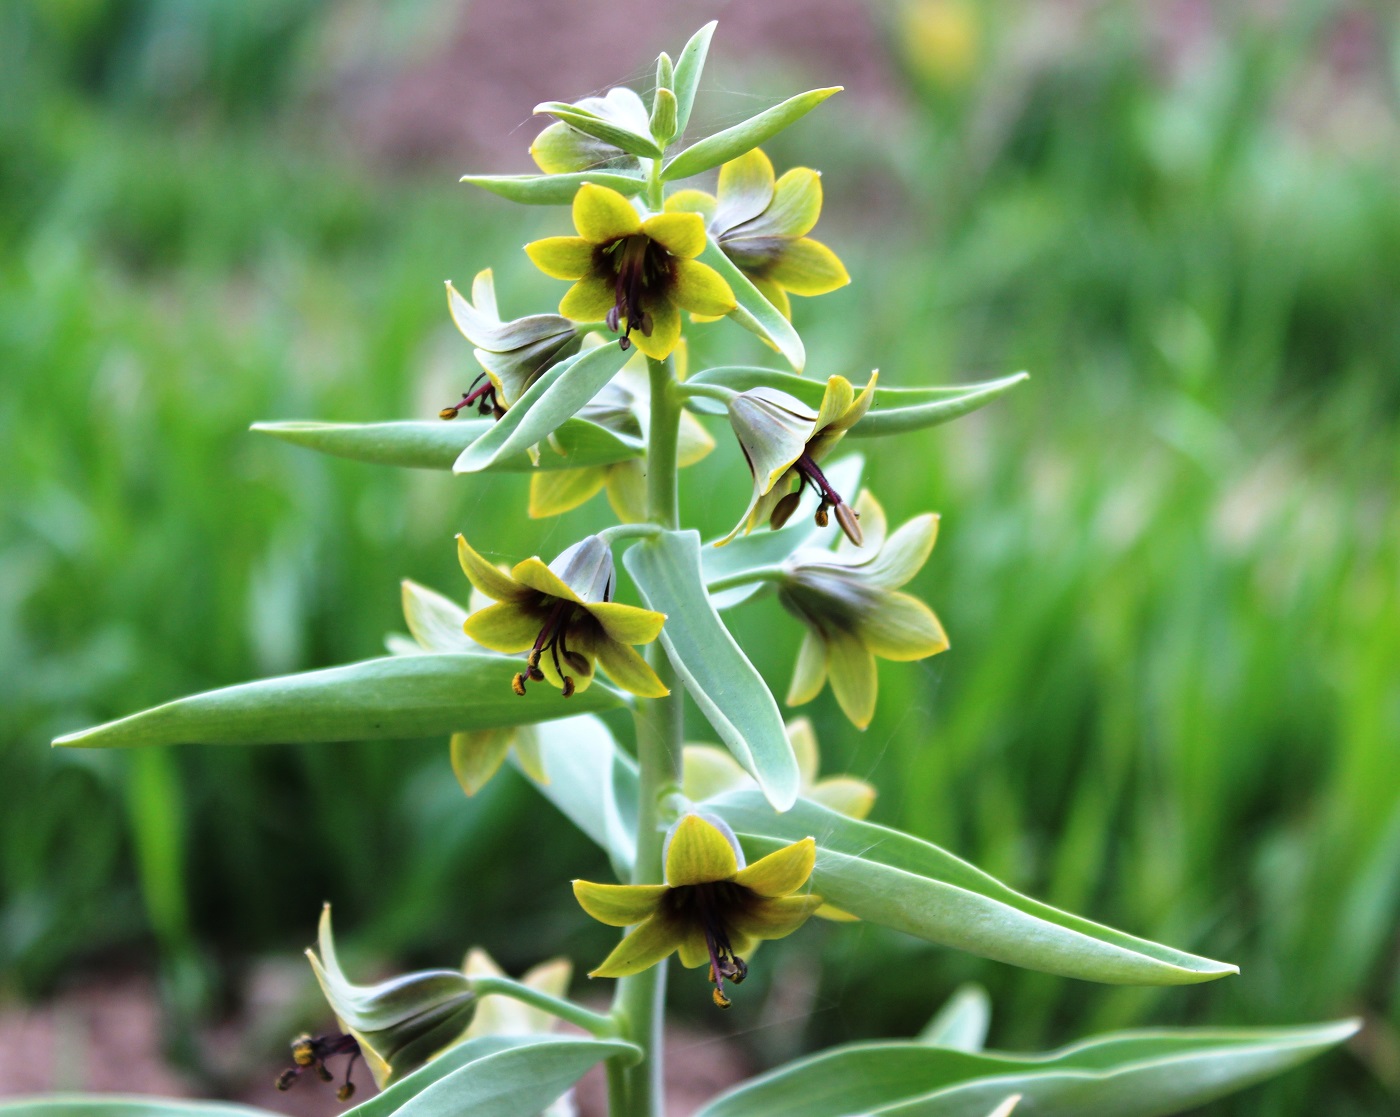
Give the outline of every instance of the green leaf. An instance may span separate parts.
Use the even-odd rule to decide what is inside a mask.
[[[699,534],[694,531],[668,532],[638,543],[624,553],[624,563],[649,608],[667,615],[660,639],[668,657],[690,693],[735,758],[752,775],[775,810],[786,810],[795,801],[800,781],[799,769],[778,708],[764,681],[722,623],[706,591],[701,567]]]
[[[729,283],[738,305],[728,316],[750,331],[772,343],[795,370],[800,373],[805,365],[805,348],[793,325],[762,294],[711,238],[707,237],[706,245],[698,259],[714,268]]]
[[[7,1117],[280,1117],[275,1111],[229,1103],[147,1097],[103,1095],[55,1095],[51,1096],[0,1101],[0,1113]]]
[[[522,697],[512,692],[511,681],[521,661],[497,655],[426,654],[414,656],[391,656],[340,667],[268,679],[198,694],[54,740],[56,746],[106,748],[150,745],[299,743],[412,738],[445,735],[460,730],[526,724],[574,713],[592,712],[621,704],[623,698],[600,682],[566,700],[551,688],[539,687]]]
[[[629,880],[635,856],[638,790],[637,765],[617,744],[602,720],[592,716],[578,716],[540,724],[534,731],[539,761],[546,780],[532,780],[543,795],[609,856],[614,871],[620,880]],[[522,764],[516,766],[529,777]]]
[[[975,384],[922,388],[876,387],[871,411],[846,433],[848,438],[875,437],[936,426],[974,411],[999,398],[1029,378],[1029,373],[1019,372],[1006,377]],[[776,370],[742,366],[726,366],[706,370],[691,378],[691,382],[721,385],[741,392],[757,387],[771,387],[788,393],[814,409],[819,407],[825,386],[825,380],[809,379]]]
[[[838,1048],[792,1063],[742,1085],[707,1104],[696,1117],[853,1117],[874,1114],[890,1117],[983,1117],[1013,1094],[1022,1094],[1022,1104],[1013,1112],[1044,1117],[1159,1117],[1189,1110],[1287,1070],[1345,1040],[1359,1028],[1358,1021],[1344,1021],[1320,1025],[1272,1029],[1145,1031],[1109,1034],[1045,1055],[975,1054],[911,1043],[863,1043]]]
[[[545,102],[536,106],[533,111],[537,114],[548,114],[576,129],[632,154],[653,159],[660,159],[665,152],[651,137],[642,135],[592,111],[564,102]]]
[[[711,21],[698,30],[688,42],[677,60],[674,71],[674,88],[677,99],[677,135],[684,133],[688,123],[712,37],[718,21]]]
[[[707,544],[701,548],[702,568],[707,584],[744,572],[780,564],[800,547],[818,544],[836,528],[820,528],[814,521],[815,507],[819,498],[809,490],[804,490],[797,510],[783,527],[777,530],[761,527],[748,535],[738,537],[722,547]],[[832,488],[853,498],[859,490],[864,461],[861,455],[846,455],[823,470]],[[711,593],[711,601],[716,609],[723,611],[742,603],[764,587],[758,581]]]
[[[607,187],[629,197],[640,193],[646,188],[645,180],[633,175],[602,171],[589,171],[572,173],[533,175],[462,175],[461,182],[477,186],[511,201],[524,204],[566,205],[571,203],[580,186],[586,183]]]
[[[621,1040],[606,1041],[563,1036],[522,1036],[514,1037],[481,1037],[458,1045],[377,1096],[346,1112],[342,1117],[456,1117],[468,1112],[474,1117],[534,1117],[577,1081],[588,1069],[607,1058],[620,1057],[630,1064],[642,1055],[639,1048]]]
[[[748,152],[795,122],[842,88],[838,86],[812,90],[795,96],[751,118],[697,142],[684,150],[666,163],[660,175],[664,181],[673,181],[691,177],[718,166]],[[681,60],[682,67],[686,61],[684,53]]]
[[[452,467],[456,473],[480,472],[523,453],[561,427],[603,388],[633,354],[612,343],[599,346],[553,366],[534,382],[505,415],[460,454]]]
[[[991,1002],[986,990],[977,983],[969,982],[958,988],[919,1035],[918,1041],[929,1045],[967,1052],[977,1052],[983,1048],[991,1020]]]
[[[881,826],[848,818],[803,798],[786,814],[775,814],[755,792],[735,792],[706,804],[743,836],[750,836],[759,855],[812,834],[819,843],[812,888],[832,905],[869,922],[888,926],[927,940],[1022,967],[1073,978],[1116,984],[1157,985],[1193,984],[1237,973],[1239,968],[1140,939],[1025,897],[968,863],[925,841]]]
[[[450,470],[466,448],[498,424],[489,419],[396,421],[360,424],[307,421],[262,422],[253,424],[251,430],[330,455],[377,464],[412,468]],[[555,432],[553,452],[542,453],[538,469],[569,469],[611,464],[641,455],[642,444],[584,419],[568,419]],[[496,460],[489,468],[503,472],[529,472],[536,467],[523,452]]]

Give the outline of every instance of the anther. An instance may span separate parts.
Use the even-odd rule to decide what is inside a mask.
[[[837,522],[846,537],[857,547],[863,546],[863,534],[858,524],[859,514],[848,505],[843,502],[836,505],[835,512]]]
[[[567,699],[575,693],[575,684],[572,677],[566,675],[562,677],[562,697]]]
[[[797,491],[787,494],[775,505],[770,517],[770,527],[775,530],[782,528],[796,511],[801,499],[801,489]]]
[[[815,523],[820,527],[824,527],[828,526],[829,520],[828,510],[829,506],[824,500],[819,506],[814,516]]]
[[[524,696],[526,693],[526,675],[523,673],[518,673],[514,675],[512,682],[512,689],[517,696]]]
[[[727,1009],[731,1007],[732,1001],[717,987],[712,992],[712,998],[716,1006],[722,1009]]]

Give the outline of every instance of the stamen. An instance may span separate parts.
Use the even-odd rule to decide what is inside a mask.
[[[636,329],[646,336],[651,336],[653,324],[652,315],[643,309],[647,290],[654,277],[650,274],[654,269],[652,243],[649,237],[640,234],[627,237],[621,241],[617,256],[614,286],[615,303],[604,318],[611,331],[624,333],[618,344],[624,351],[631,347],[629,334]]]
[[[439,415],[442,420],[456,419],[461,411],[476,405],[480,416],[501,412],[495,396],[495,388],[484,372],[474,379],[468,391],[462,394],[462,398],[457,404],[441,409]]]
[[[793,465],[803,482],[810,485],[819,496],[821,501],[814,518],[818,526],[825,527],[829,522],[828,512],[834,510],[838,525],[849,540],[858,547],[863,545],[863,535],[858,524],[859,515],[848,505],[830,483],[814,460],[805,451]]]
[[[512,681],[512,688],[517,695],[523,696],[526,692],[526,683],[532,681],[543,681],[547,678],[539,665],[544,653],[549,652],[564,697],[570,697],[577,689],[573,678],[566,674],[560,659],[579,674],[588,674],[589,668],[588,659],[568,651],[566,639],[568,626],[574,614],[574,603],[563,599],[556,599],[527,657],[525,670],[515,675]]]
[[[710,981],[715,987],[711,997],[718,1008],[730,1008],[731,1001],[724,991],[723,983],[726,979],[736,985],[741,984],[748,972],[747,964],[734,953],[723,919],[718,909],[718,897],[714,894],[715,884],[698,884],[692,887],[696,913],[700,919],[710,959]]]

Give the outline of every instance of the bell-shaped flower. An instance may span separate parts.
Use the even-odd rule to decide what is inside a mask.
[[[729,418],[754,479],[751,500],[741,520],[718,545],[729,542],[741,532],[746,534],[764,519],[775,529],[786,523],[800,502],[802,489],[809,486],[820,498],[815,520],[822,527],[833,514],[846,537],[858,547],[862,539],[859,518],[822,472],[820,464],[852,426],[866,414],[873,400],[878,373],[872,372],[869,382],[857,396],[850,382],[841,376],[829,377],[817,414],[790,394],[762,386],[738,394],[728,405]]]
[[[483,647],[508,654],[527,653],[526,666],[512,681],[516,693],[524,695],[528,681],[548,681],[567,697],[591,684],[596,661],[620,687],[642,697],[661,697],[670,692],[632,645],[650,643],[658,637],[665,619],[664,614],[611,601],[615,573],[611,550],[599,536],[590,536],[566,549],[548,566],[537,556],[522,561],[507,572],[491,564],[458,535],[459,561],[474,587],[495,603],[472,613],[463,624],[464,632]]]
[[[471,300],[466,299],[449,281],[446,286],[450,312],[459,331],[473,345],[475,357],[484,371],[456,403],[439,412],[443,419],[454,419],[460,411],[475,408],[480,414],[501,417],[539,376],[556,364],[579,350],[582,335],[574,323],[558,314],[533,315],[504,322],[499,316],[491,269],[484,269],[473,279]]]
[[[716,197],[696,189],[679,190],[666,200],[667,212],[695,212],[705,217],[711,238],[774,306],[791,318],[790,294],[812,296],[828,293],[851,282],[842,261],[826,245],[807,236],[817,222],[822,208],[822,191],[819,172],[805,167],[792,168],[776,180],[772,163],[760,149],[754,149],[720,167]]]
[[[820,897],[800,891],[809,880],[815,861],[815,841],[810,837],[786,846],[747,866],[737,839],[722,820],[693,813],[681,817],[668,836],[665,851],[665,885],[611,885],[575,880],[574,894],[587,914],[609,926],[633,928],[590,976],[620,978],[646,970],[676,952],[687,969],[708,966],[714,1001],[720,1008],[730,1006],[723,983],[740,984],[749,972],[744,957],[758,941],[785,937],[803,924],[823,904]]]
[[[540,170],[548,174],[573,173],[588,171],[611,171],[623,173],[639,173],[641,168],[638,157],[560,121],[547,126],[531,144],[530,153]],[[642,136],[650,135],[650,113],[640,96],[628,87],[615,87],[602,97],[586,97],[574,103],[575,107]]]
[[[634,458],[607,465],[558,470],[539,470],[532,472],[528,508],[530,517],[539,518],[560,514],[580,506],[606,488],[609,505],[623,523],[638,523],[647,519],[645,459]],[[648,444],[651,403],[650,377],[644,359],[635,356],[577,415],[617,433]],[[714,440],[697,418],[688,411],[681,411],[678,445],[678,465],[683,468],[702,460],[714,447]],[[673,354],[676,380],[685,380],[687,347],[683,338]]]
[[[622,344],[632,343],[654,360],[668,356],[680,340],[680,309],[716,316],[729,313],[737,305],[729,285],[716,271],[695,259],[706,245],[704,218],[690,213],[661,213],[644,218],[620,192],[586,182],[576,193],[571,211],[578,236],[549,237],[526,245],[526,252],[538,267],[552,277],[576,281],[560,302],[559,313],[573,320],[587,322],[605,321],[610,330],[623,333]]]
[[[798,795],[854,819],[865,819],[873,807],[877,792],[871,784],[854,776],[844,775],[820,777],[820,751],[815,732],[809,718],[801,717],[787,723],[786,732],[797,761],[800,782]],[[682,792],[688,800],[698,803],[730,791],[757,789],[758,785],[727,749],[707,744],[686,744],[683,749]]]
[[[807,626],[786,700],[789,705],[801,705],[818,695],[829,676],[837,702],[856,727],[865,728],[873,717],[878,685],[875,657],[899,661],[920,660],[946,650],[950,644],[938,619],[926,604],[900,590],[926,562],[937,538],[938,516],[929,513],[913,518],[887,537],[884,512],[873,496],[863,492],[855,505],[866,527],[866,545],[858,547],[843,538],[835,552],[801,548],[785,561],[777,592],[780,603]]]
[[[399,976],[371,986],[354,985],[345,975],[338,960],[332,935],[330,909],[326,904],[321,917],[318,936],[318,951],[307,951],[315,976],[343,1031],[353,1038],[380,1088],[407,1075],[459,1041],[471,1023],[479,1002],[469,977],[457,970],[419,971]]]

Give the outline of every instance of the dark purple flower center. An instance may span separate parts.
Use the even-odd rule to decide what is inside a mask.
[[[651,298],[665,289],[674,277],[670,254],[644,234],[635,234],[610,243],[601,249],[605,269],[613,273],[615,302],[605,319],[610,329],[622,332],[621,348],[629,348],[628,336],[634,329],[649,337],[652,331],[652,317],[645,307]]]
[[[326,1060],[337,1055],[348,1054],[343,1083],[337,1091],[338,1100],[346,1101],[353,1095],[355,1087],[351,1079],[352,1070],[361,1053],[358,1042],[352,1035],[336,1033],[330,1035],[315,1037],[308,1034],[299,1036],[291,1042],[292,1065],[277,1078],[276,1083],[277,1090],[286,1091],[306,1070],[313,1070],[322,1081],[330,1082],[334,1077],[325,1065]]]
[[[750,894],[748,889],[728,881],[713,881],[675,888],[667,893],[674,917],[687,924],[700,924],[710,957],[710,981],[715,987],[712,995],[715,1004],[722,1008],[730,1007],[731,1002],[724,990],[724,982],[728,981],[735,985],[742,983],[748,972],[748,965],[735,953],[730,941],[727,920],[728,912],[738,905]]]

